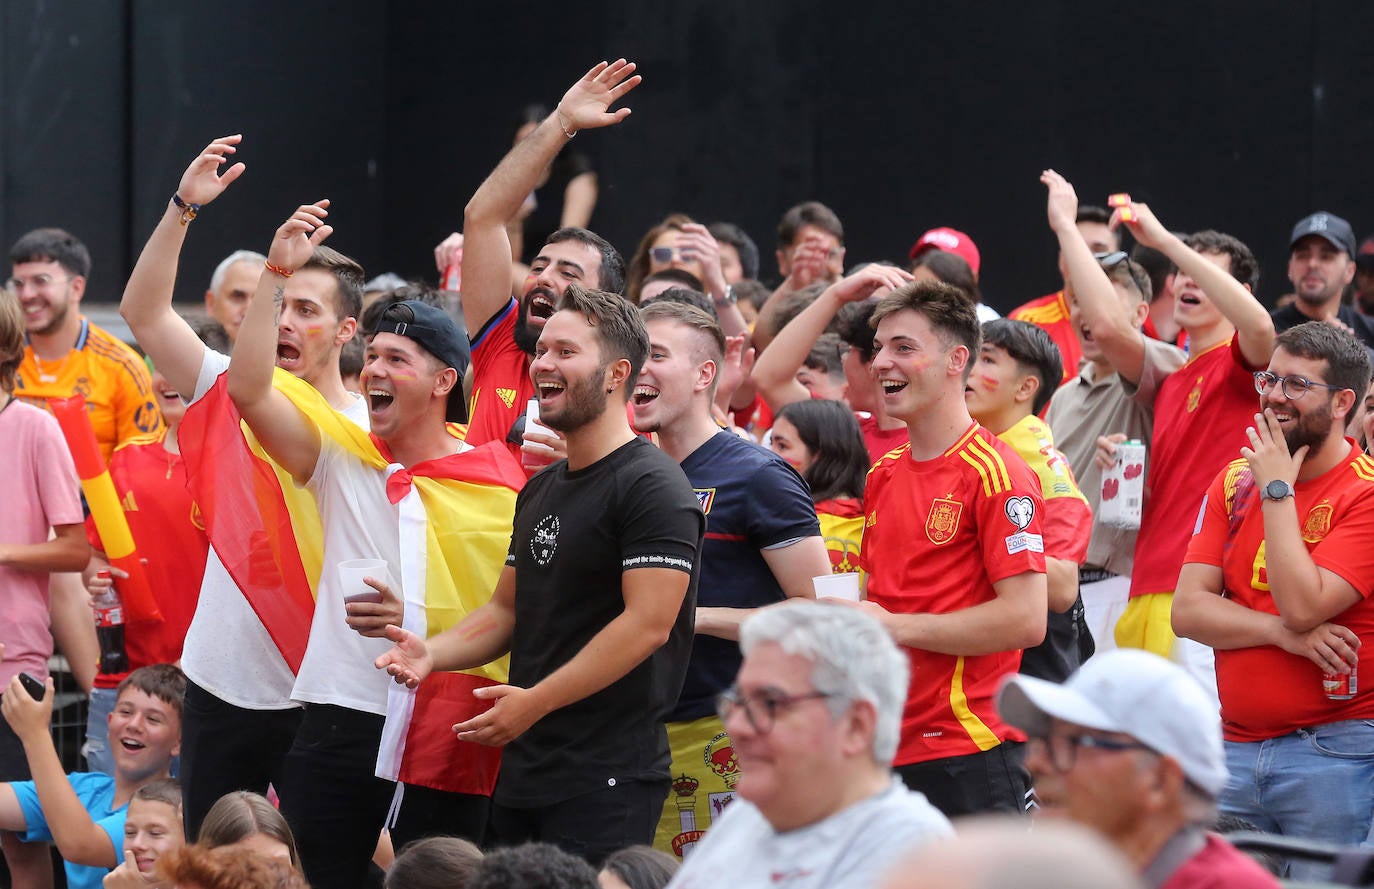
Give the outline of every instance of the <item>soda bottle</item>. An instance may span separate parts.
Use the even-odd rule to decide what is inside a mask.
[[[96,629],[100,651],[99,673],[109,675],[129,672],[130,665],[126,650],[124,617],[120,598],[112,583],[105,590],[93,597],[92,604],[95,615]],[[97,577],[108,580],[113,579],[109,570],[99,570]]]

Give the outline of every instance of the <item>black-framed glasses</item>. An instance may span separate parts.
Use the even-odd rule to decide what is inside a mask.
[[[1129,254],[1125,251],[1118,251],[1103,253],[1095,253],[1094,258],[1102,267],[1105,270],[1109,271],[1129,259]]]
[[[737,708],[743,710],[745,717],[754,731],[760,734],[767,734],[773,728],[779,712],[798,704],[811,700],[827,699],[838,696],[833,693],[814,691],[802,694],[790,695],[764,690],[752,695],[746,695],[736,686],[732,686],[719,694],[716,699],[717,711],[723,722],[728,720]]]
[[[1086,734],[1052,735],[1028,738],[1028,743],[1032,745],[1039,744],[1044,745],[1050,765],[1060,772],[1066,772],[1075,764],[1078,748],[1084,748],[1109,752],[1139,751],[1156,752],[1142,743],[1134,741],[1120,741]]]
[[[1280,376],[1268,371],[1253,372],[1256,392],[1262,395],[1268,395],[1273,389],[1275,385],[1279,385],[1285,398],[1291,401],[1299,399],[1306,395],[1313,388],[1321,388],[1333,391],[1341,391],[1344,387],[1314,381],[1298,376]]]

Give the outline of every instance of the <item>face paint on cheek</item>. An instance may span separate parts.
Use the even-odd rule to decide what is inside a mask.
[[[324,330],[324,323],[313,323],[306,325],[305,330],[307,337],[317,338],[323,334]]]
[[[985,390],[990,392],[995,390],[999,387],[1000,381],[995,377],[988,375],[980,374],[977,378],[981,385]]]
[[[418,374],[412,371],[398,369],[391,372],[392,377],[399,380],[410,381],[418,380]]]

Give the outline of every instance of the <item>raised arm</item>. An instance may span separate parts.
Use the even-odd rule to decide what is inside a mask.
[[[903,285],[911,280],[910,274],[898,268],[876,265],[867,266],[830,286],[810,305],[779,331],[756,361],[751,378],[771,410],[776,411],[787,404],[808,399],[811,395],[795,378],[816,341],[845,303],[861,301],[871,296]]]
[[[621,59],[613,63],[600,62],[569,89],[555,109],[533,132],[512,148],[474,194],[465,209],[462,266],[464,318],[470,335],[474,335],[507,304],[510,294],[512,251],[505,224],[516,216],[524,200],[535,187],[543,170],[557,155],[565,143],[580,130],[607,126],[620,122],[630,114],[629,107],[610,112],[609,107],[640,83],[634,64]]]
[[[251,300],[234,347],[228,373],[228,393],[269,455],[301,484],[310,478],[318,460],[320,448],[319,432],[272,383],[276,360],[277,316],[283,305],[289,276],[309,260],[315,248],[332,233],[332,227],[324,223],[329,203],[327,199],[299,207],[277,231],[268,251],[268,265]]]
[[[1185,274],[1191,277],[1236,330],[1241,353],[1250,367],[1265,367],[1272,356],[1276,333],[1269,313],[1248,288],[1166,229],[1146,204],[1133,202],[1128,205],[1132,212],[1130,221],[1126,223],[1137,242],[1161,251]],[[1121,208],[1114,212],[1111,222],[1113,226],[1121,222]]]
[[[1145,355],[1144,335],[1121,310],[1119,298],[1110,280],[1093,254],[1076,223],[1078,200],[1072,185],[1054,170],[1046,170],[1039,179],[1048,189],[1047,212],[1049,224],[1058,240],[1081,319],[1105,357],[1123,378],[1134,384],[1139,382],[1143,371]]]
[[[52,678],[47,679],[44,700],[33,701],[16,675],[10,682],[0,699],[0,711],[22,742],[44,817],[60,854],[68,861],[89,866],[112,868],[118,863],[118,853],[105,830],[95,823],[77,796],[62,768],[49,729],[55,692]]]
[[[180,394],[189,398],[196,384],[206,347],[182,317],[174,310],[172,299],[179,257],[190,224],[182,222],[183,211],[171,199],[137,261],[121,300],[120,313],[157,368]],[[205,206],[215,200],[245,169],[244,163],[235,163],[221,173],[220,168],[235,151],[243,136],[231,135],[214,140],[191,164],[183,174],[176,193],[185,203]]]

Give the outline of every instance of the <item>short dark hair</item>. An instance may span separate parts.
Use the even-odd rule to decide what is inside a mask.
[[[322,245],[316,247],[310,258],[301,268],[322,270],[332,275],[337,283],[333,308],[339,320],[350,318],[358,319],[362,310],[362,298],[366,277],[363,267],[353,259],[330,247]]]
[[[1275,346],[1296,357],[1312,360],[1320,360],[1326,362],[1325,383],[1354,391],[1357,399],[1362,400],[1369,385],[1371,370],[1368,350],[1347,331],[1321,321],[1309,321],[1285,330],[1277,336]]]
[[[138,787],[131,798],[138,800],[158,802],[174,807],[180,817],[183,804],[183,796],[180,784],[175,777],[151,781]]]
[[[1221,254],[1230,257],[1230,274],[1243,285],[1247,285],[1253,293],[1259,282],[1259,268],[1256,258],[1248,246],[1234,236],[1213,230],[1204,230],[1185,237],[1185,243],[1194,251],[1205,254]]]
[[[463,318],[448,311],[448,302],[443,292],[427,284],[419,282],[408,282],[403,286],[384,292],[378,297],[363,311],[359,321],[359,333],[364,336],[370,336],[375,333],[382,314],[389,306],[398,303],[413,300],[444,310],[460,328],[465,329]]]
[[[856,351],[864,365],[871,363],[876,352],[875,343],[875,326],[871,323],[873,313],[879,303],[872,299],[845,305],[836,316],[836,331],[842,340],[848,344],[850,348]]]
[[[212,318],[197,318],[188,322],[192,330],[202,342],[211,350],[225,354],[229,353],[232,346],[226,330],[219,322]]]
[[[79,239],[60,228],[41,228],[26,233],[15,242],[10,251],[10,260],[12,264],[28,262],[56,262],[72,276],[89,277],[91,262],[89,250]]]
[[[910,310],[922,315],[947,348],[964,345],[970,353],[966,372],[970,370],[978,354],[981,341],[981,329],[974,306],[959,288],[937,281],[920,281],[907,284],[891,292],[879,302],[869,322],[875,330],[883,319],[904,310]]]
[[[612,873],[631,889],[664,889],[680,867],[680,861],[673,856],[648,846],[637,845],[622,849],[610,855],[603,861],[602,869]]]
[[[745,278],[733,285],[734,293],[738,301],[747,302],[753,305],[755,309],[761,309],[773,291],[761,282],[752,278]]]
[[[574,240],[594,247],[601,255],[602,261],[599,270],[599,280],[598,289],[619,295],[624,292],[626,276],[626,266],[623,258],[616,248],[603,238],[586,228],[570,226],[558,229],[546,238],[545,245],[554,244],[569,240]]]
[[[843,354],[846,349],[846,344],[836,332],[826,331],[817,338],[803,362],[803,367],[822,372],[834,377],[843,377]]]
[[[709,233],[719,242],[728,244],[734,247],[738,255],[744,279],[757,279],[760,259],[758,247],[753,240],[740,226],[727,222],[716,222],[708,226]]]
[[[670,281],[699,292],[704,292],[704,284],[697,276],[683,269],[670,267],[647,275],[639,287],[650,282],[659,281]]]
[[[341,377],[345,380],[359,376],[365,363],[366,348],[363,336],[355,336],[343,344],[340,351],[339,368]]]
[[[649,352],[649,337],[637,307],[619,294],[570,284],[558,302],[558,310],[574,311],[583,315],[596,331],[601,350],[603,367],[622,359],[628,360],[631,366],[624,393],[627,401]]]
[[[518,846],[498,849],[485,856],[468,884],[468,889],[569,889],[598,889],[597,874],[586,861],[547,843],[528,843]]]
[[[1150,288],[1149,298],[1153,299],[1155,295],[1161,294],[1169,276],[1177,273],[1177,266],[1163,252],[1151,247],[1138,243],[1131,252],[1131,260],[1143,268],[1148,277]]]
[[[1106,208],[1094,205],[1080,205],[1077,211],[1075,219],[1075,223],[1089,222],[1106,225],[1110,224],[1111,214]]]
[[[187,679],[184,674],[176,665],[163,663],[144,666],[134,670],[117,687],[116,701],[129,688],[137,689],[152,697],[162,700],[170,704],[180,719],[182,711]]]
[[[686,287],[670,287],[650,299],[639,304],[641,309],[651,305],[663,302],[669,302],[694,307],[705,313],[712,319],[718,319],[718,314],[712,299],[698,290]]]
[[[777,412],[776,418],[785,419],[795,427],[802,444],[814,455],[813,461],[803,475],[811,489],[813,499],[818,502],[839,497],[863,498],[867,473],[871,462],[865,441],[853,411],[843,402],[820,399],[808,399],[787,404]]]
[[[433,836],[409,842],[401,850],[385,873],[384,889],[461,889],[468,886],[483,859],[483,853],[476,845],[466,839],[450,836]]]
[[[926,250],[911,261],[911,271],[920,268],[927,268],[941,281],[959,288],[975,306],[982,301],[981,293],[971,267],[965,259],[954,253],[941,250]]]
[[[1047,403],[1063,379],[1063,362],[1059,348],[1044,329],[1031,323],[1005,318],[999,318],[982,323],[983,342],[1004,349],[1018,364],[1024,373],[1033,374],[1040,381],[1031,406],[1031,412],[1038,415]]]
[[[1145,268],[1132,258],[1128,258],[1111,267],[1103,269],[1109,280],[1127,285],[1135,289],[1142,300],[1147,303],[1151,301],[1153,292],[1153,283]]]
[[[816,301],[829,285],[823,282],[818,282],[787,294],[781,298],[772,312],[762,318],[762,328],[774,336]],[[834,326],[833,318],[827,328]],[[760,326],[758,321],[756,327]]]
[[[778,248],[786,248],[793,245],[799,232],[804,226],[809,225],[819,228],[833,235],[843,244],[844,240],[843,226],[839,218],[829,207],[818,201],[808,201],[796,205],[787,210],[780,220],[777,231]]]

